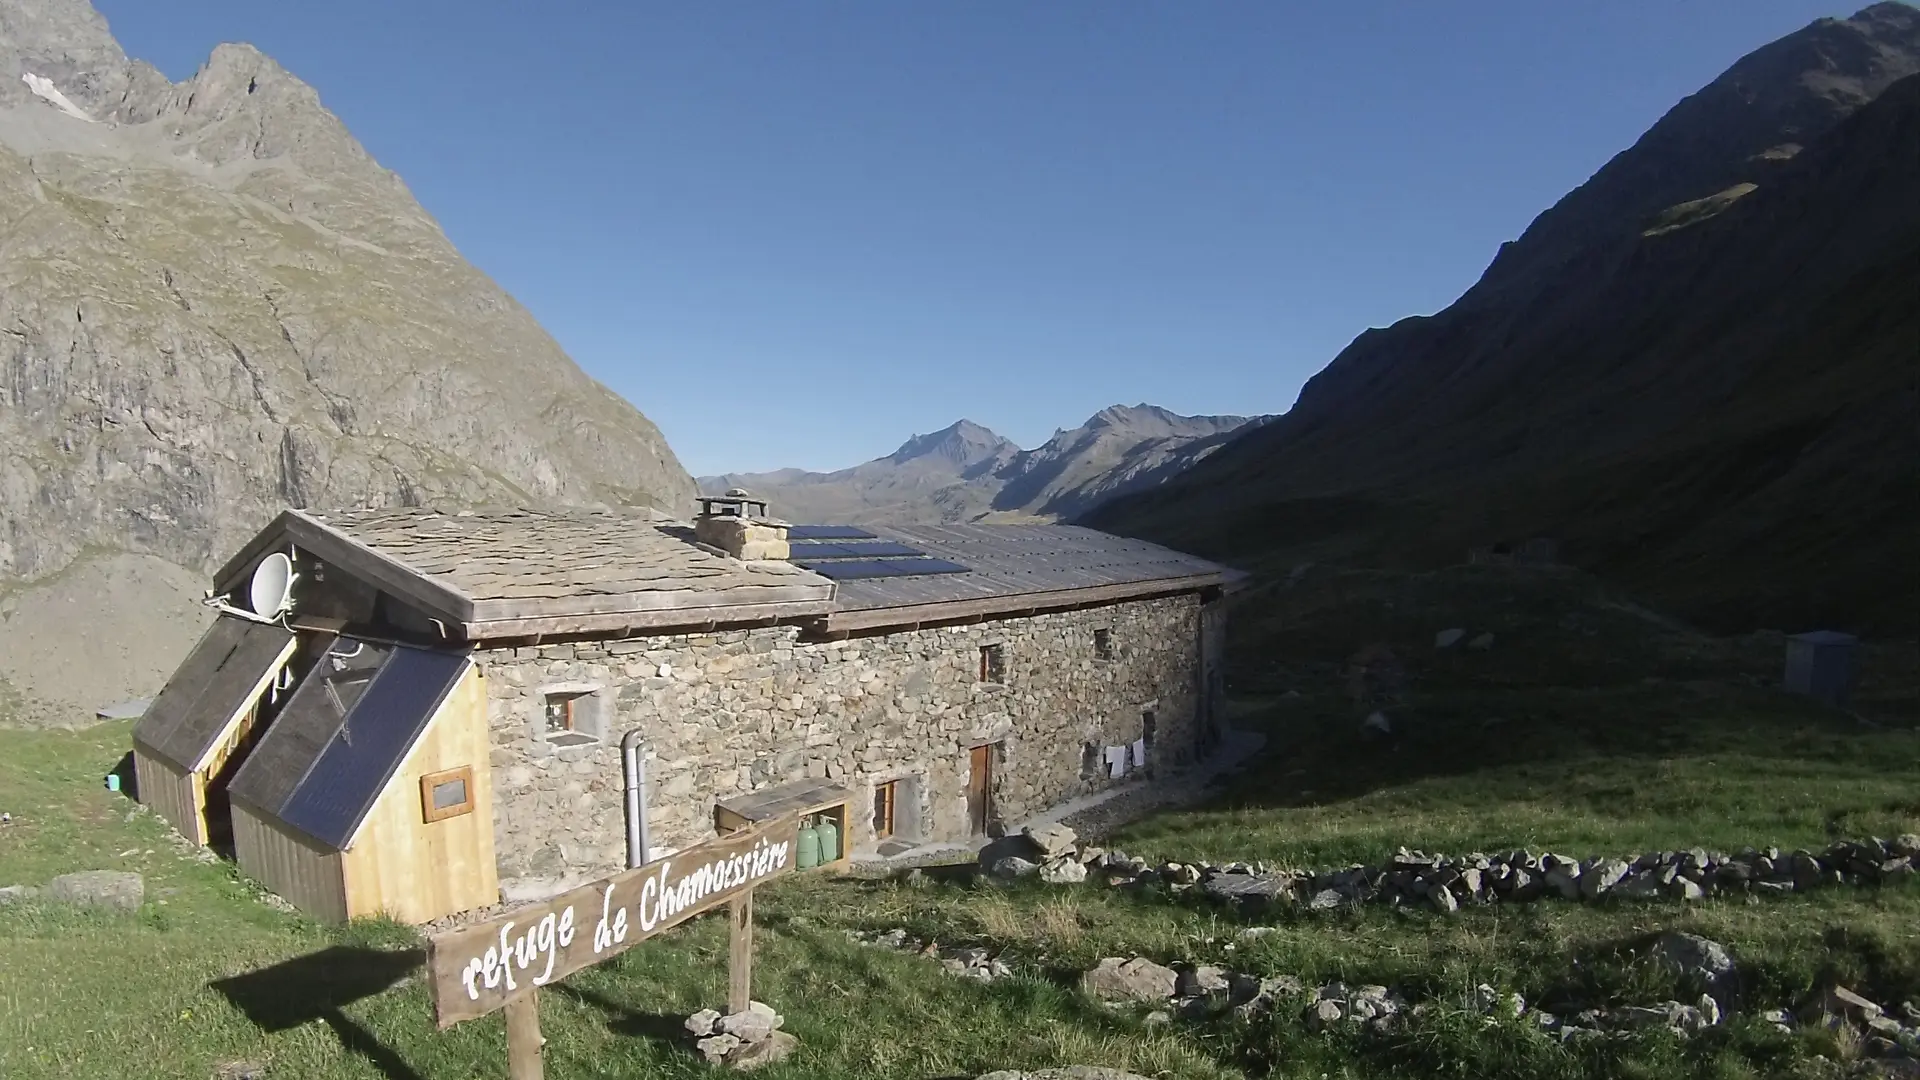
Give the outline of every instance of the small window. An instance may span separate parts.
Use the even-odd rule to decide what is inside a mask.
[[[472,812],[473,806],[473,769],[468,766],[424,775],[420,780],[424,822],[429,823]]]
[[[1005,682],[1005,666],[1003,646],[996,644],[980,647],[979,677],[981,682],[999,684]]]
[[[1110,629],[1104,628],[1094,629],[1093,640],[1095,658],[1102,661],[1108,661],[1113,659]]]
[[[1097,779],[1101,776],[1102,764],[1101,748],[1095,743],[1088,742],[1083,745],[1080,767],[1080,779],[1084,781]]]
[[[569,691],[547,693],[545,700],[545,733],[547,742],[554,747],[567,747],[592,744],[598,741],[591,711],[593,696],[590,692]]]
[[[1151,749],[1155,740],[1156,730],[1156,718],[1153,710],[1145,710],[1142,714],[1142,740],[1147,749]]]
[[[897,781],[889,781],[875,786],[874,793],[872,825],[875,839],[880,840],[894,836],[897,798]]]
[[[575,703],[578,695],[567,695],[556,694],[547,696],[546,705],[546,730],[550,733],[566,732],[573,731],[575,727]]]

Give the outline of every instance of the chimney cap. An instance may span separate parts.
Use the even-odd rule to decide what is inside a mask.
[[[698,500],[701,505],[700,517],[713,517],[768,518],[767,500],[751,498],[743,489],[736,488],[721,496],[699,496]]]

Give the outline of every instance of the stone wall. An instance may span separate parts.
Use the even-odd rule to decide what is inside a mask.
[[[1084,747],[1130,743],[1143,735],[1144,713],[1152,712],[1155,731],[1148,767],[1189,760],[1199,737],[1198,681],[1200,600],[1190,594],[1074,611],[817,643],[801,641],[792,626],[481,651],[489,678],[496,845],[503,890],[511,901],[603,875],[625,865],[620,737],[639,727],[648,743],[651,842],[658,851],[712,836],[713,801],[808,777],[825,777],[850,790],[849,839],[856,850],[873,845],[870,821],[873,785],[899,779],[896,834],[920,841],[964,840],[970,832],[966,795],[971,748],[994,743],[993,815],[1009,824],[1109,784],[1104,764],[1087,775]],[[592,741],[548,735],[545,709],[550,694],[575,694],[575,727]],[[981,680],[981,648],[1002,648],[1006,678],[998,685]],[[1111,659],[1098,659],[1094,631],[1105,630]]]

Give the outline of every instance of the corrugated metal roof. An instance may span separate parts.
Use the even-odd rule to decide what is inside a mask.
[[[146,710],[134,731],[134,740],[156,756],[183,770],[193,768],[220,736],[228,720],[245,706],[254,688],[272,671],[293,641],[293,633],[281,626],[257,623],[230,615],[217,618]]]

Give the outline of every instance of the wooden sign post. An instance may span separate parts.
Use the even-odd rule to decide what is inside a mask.
[[[441,1028],[506,1009],[510,1076],[515,1080],[540,1080],[542,1073],[536,989],[623,952],[637,943],[724,903],[729,906],[730,946],[729,1012],[745,1011],[751,996],[752,888],[794,869],[797,858],[798,815],[790,815],[748,830],[731,833],[548,900],[479,923],[433,936],[428,943],[427,968],[437,1024]]]

